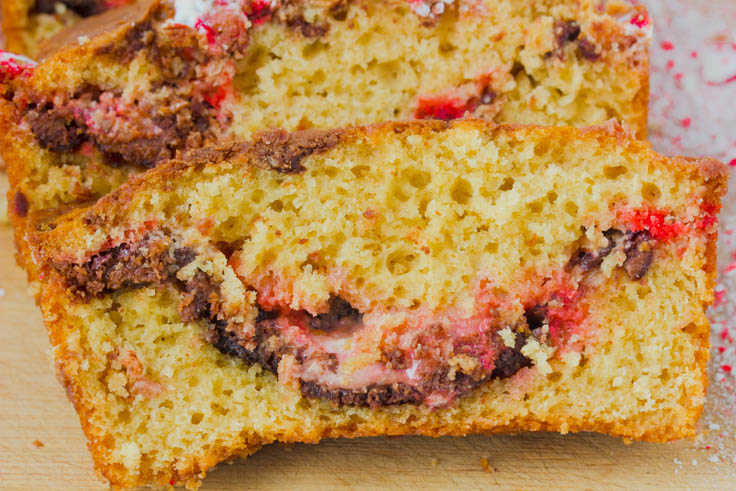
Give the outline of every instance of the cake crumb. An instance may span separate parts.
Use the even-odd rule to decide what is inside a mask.
[[[35,448],[41,448],[45,446],[40,440],[37,439],[33,441],[32,444]]]
[[[489,473],[493,472],[493,468],[489,463],[488,457],[484,456],[480,458],[480,463],[481,467],[484,472]]]
[[[515,334],[509,327],[505,327],[505,328],[499,331],[499,335],[502,339],[505,346],[509,348],[514,348],[515,344],[515,338],[516,338]]]
[[[435,467],[438,465],[438,459],[434,458],[431,460],[431,464],[434,468]]]

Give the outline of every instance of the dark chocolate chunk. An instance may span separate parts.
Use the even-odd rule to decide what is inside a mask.
[[[178,308],[181,319],[186,322],[192,322],[200,320],[205,320],[216,321],[219,311],[220,287],[219,283],[214,282],[209,275],[198,269],[193,277],[185,283],[184,294]]]
[[[496,100],[497,94],[487,85],[483,90],[480,97],[479,101],[479,105],[487,105],[491,104]]]
[[[166,141],[165,137],[138,138],[130,141],[122,141],[108,140],[104,137],[96,139],[96,145],[105,156],[105,162],[112,167],[120,167],[126,165],[133,165],[145,168],[152,168],[160,161],[167,159],[172,155],[166,145]]]
[[[581,32],[580,25],[574,21],[565,21],[557,20],[554,24],[555,45],[558,50],[562,49],[566,43],[574,41],[577,39]]]
[[[376,408],[404,404],[420,404],[425,397],[416,389],[406,384],[398,383],[387,385],[372,385],[362,389],[347,389],[341,388],[333,389],[327,388],[312,382],[302,382],[301,387],[302,395],[306,397],[324,399],[332,402],[339,406],[352,406]]]
[[[324,36],[329,29],[329,24],[323,23],[310,23],[305,20],[303,16],[299,15],[287,19],[286,22],[287,27],[298,32],[303,36],[309,38],[315,38]]]
[[[239,337],[231,331],[228,331],[223,323],[218,323],[206,331],[205,339],[219,351],[224,354],[244,359],[248,359],[252,357],[252,353],[240,344]]]
[[[30,109],[25,113],[25,119],[42,147],[53,151],[66,152],[74,150],[82,144],[85,138],[83,127],[78,123],[71,113],[66,113],[50,106],[46,105],[42,107]]]
[[[577,266],[584,272],[597,268],[601,265],[606,256],[608,256],[615,247],[622,234],[618,230],[610,229],[603,233],[607,240],[607,245],[597,251],[591,251],[581,248],[576,251],[571,258],[566,269]]]
[[[329,331],[344,326],[348,327],[362,322],[362,314],[350,305],[350,303],[338,296],[334,296],[329,301],[330,311],[324,314],[321,314],[310,319],[310,328],[325,331]]]
[[[256,323],[265,320],[269,320],[274,319],[278,317],[278,312],[276,311],[268,311],[264,310],[259,307],[256,319]]]
[[[26,195],[19,191],[14,194],[13,201],[13,211],[18,217],[25,218],[27,215],[29,208],[29,204]]]
[[[626,259],[622,266],[632,280],[639,280],[645,276],[651,265],[654,253],[653,248],[653,243],[647,231],[643,231],[627,235],[624,246],[624,251],[626,255]]]
[[[515,344],[513,348],[505,346],[500,352],[498,357],[495,362],[495,367],[491,374],[491,378],[507,378],[512,376],[524,367],[528,367],[532,364],[531,360],[521,353],[521,350],[526,343],[527,337],[520,333],[516,333]]]
[[[546,319],[548,312],[548,308],[544,305],[540,304],[534,306],[530,308],[525,309],[525,317],[527,325],[530,331],[533,331],[542,327]]]
[[[585,38],[580,38],[578,41],[578,50],[582,58],[583,58],[589,61],[595,61],[599,59],[601,55],[597,50],[596,45],[592,42]]]
[[[84,264],[75,264],[67,262],[57,262],[53,266],[65,279],[67,284],[72,291],[83,298],[93,297],[125,287],[141,287],[153,284],[161,284],[172,279],[181,267],[192,260],[193,252],[184,250],[176,254],[170,249],[170,239],[147,237],[139,242],[130,244],[125,243],[97,254]]]
[[[105,154],[108,165],[134,165],[146,168],[152,168],[161,162],[174,156],[176,149],[185,147],[189,141],[205,141],[204,133],[209,129],[210,121],[207,113],[210,109],[204,103],[193,101],[189,106],[189,111],[183,110],[165,117],[159,116],[153,119],[159,130],[156,136],[139,137],[135,131],[126,139],[120,135],[108,136],[104,134],[95,137],[96,146]]]
[[[83,17],[88,17],[99,14],[107,9],[107,3],[103,0],[36,0],[30,12],[42,14],[56,14],[56,4],[59,3],[64,5],[70,10]]]

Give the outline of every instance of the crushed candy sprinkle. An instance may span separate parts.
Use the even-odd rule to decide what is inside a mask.
[[[0,50],[0,81],[12,80],[22,75],[27,76],[31,75],[37,63],[33,60],[24,56]]]

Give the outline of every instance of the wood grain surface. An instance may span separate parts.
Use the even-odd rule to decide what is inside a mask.
[[[736,465],[729,463],[710,463],[706,452],[698,450],[695,442],[686,441],[663,445],[638,443],[626,445],[620,440],[593,434],[566,435],[546,434],[523,434],[490,437],[440,438],[408,437],[326,441],[318,445],[271,445],[250,458],[230,465],[224,464],[210,473],[201,490],[270,489],[477,489],[481,488],[524,489],[564,488],[575,489],[736,489]],[[96,477],[76,414],[54,376],[48,342],[39,312],[26,289],[24,275],[14,262],[10,227],[0,224],[0,413],[0,490],[85,490],[106,489]],[[0,186],[0,193],[5,194],[4,181]]]

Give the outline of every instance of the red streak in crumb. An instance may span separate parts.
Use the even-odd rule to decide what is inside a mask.
[[[196,22],[194,27],[197,29],[201,29],[205,31],[208,43],[211,44],[215,44],[215,31],[211,27],[207,25],[199,18]]]
[[[733,159],[727,164],[732,167],[736,167],[736,158]]]
[[[725,268],[723,272],[724,274],[727,273],[732,272],[730,271],[736,270],[736,261],[734,261]]]
[[[214,225],[214,221],[212,217],[206,217],[198,222],[196,225],[197,230],[204,236],[208,236]]]
[[[719,346],[718,348],[718,352],[721,354],[725,352],[726,348],[723,346]]]
[[[562,304],[561,306],[551,306],[548,311],[548,317],[549,335],[552,341],[555,345],[559,345],[564,341],[563,337],[573,334],[573,328],[582,324],[586,317],[586,313],[577,302],[579,291],[571,288],[563,288],[555,293],[554,298]]]
[[[732,371],[732,366],[728,364],[725,364],[721,366],[721,368],[722,370],[728,373],[731,373]]]
[[[650,19],[647,13],[640,13],[630,19],[630,23],[640,28],[646,27],[650,23]]]
[[[208,94],[204,96],[205,101],[210,104],[214,108],[218,108],[221,103],[227,96],[229,92],[228,88],[224,86],[220,86],[215,92]]]
[[[675,65],[674,60],[669,60],[666,64],[665,68],[666,68],[667,71],[670,71],[674,66]]]
[[[469,107],[467,102],[460,99],[443,96],[435,97],[419,97],[418,104],[414,117],[417,119],[437,119],[446,121],[456,119],[462,117],[466,111],[472,111],[474,108]]]
[[[81,155],[90,158],[94,156],[94,149],[93,145],[89,142],[84,142],[80,147],[79,151]]]
[[[673,50],[674,48],[674,44],[668,41],[662,41],[660,45],[663,50],[668,51]]]
[[[272,13],[270,1],[268,0],[253,0],[251,7],[251,13],[249,16],[249,18],[254,25],[259,25],[269,20]]]
[[[667,221],[668,212],[661,210],[640,210],[627,211],[623,212],[622,219],[630,224],[633,231],[647,230],[651,236],[658,240],[667,241],[671,240],[685,231],[685,225],[679,222]]]
[[[681,123],[684,128],[689,128],[691,124],[691,118],[688,117],[681,120]]]
[[[704,216],[697,224],[697,229],[704,229],[708,228],[717,223],[717,215],[720,211],[721,207],[722,206],[710,203],[702,206]]]
[[[698,55],[697,51],[693,51],[690,53],[690,57],[694,59],[695,59],[699,56]]]
[[[174,486],[176,482],[176,481],[173,477],[171,480],[170,478],[169,484],[172,486]]]

